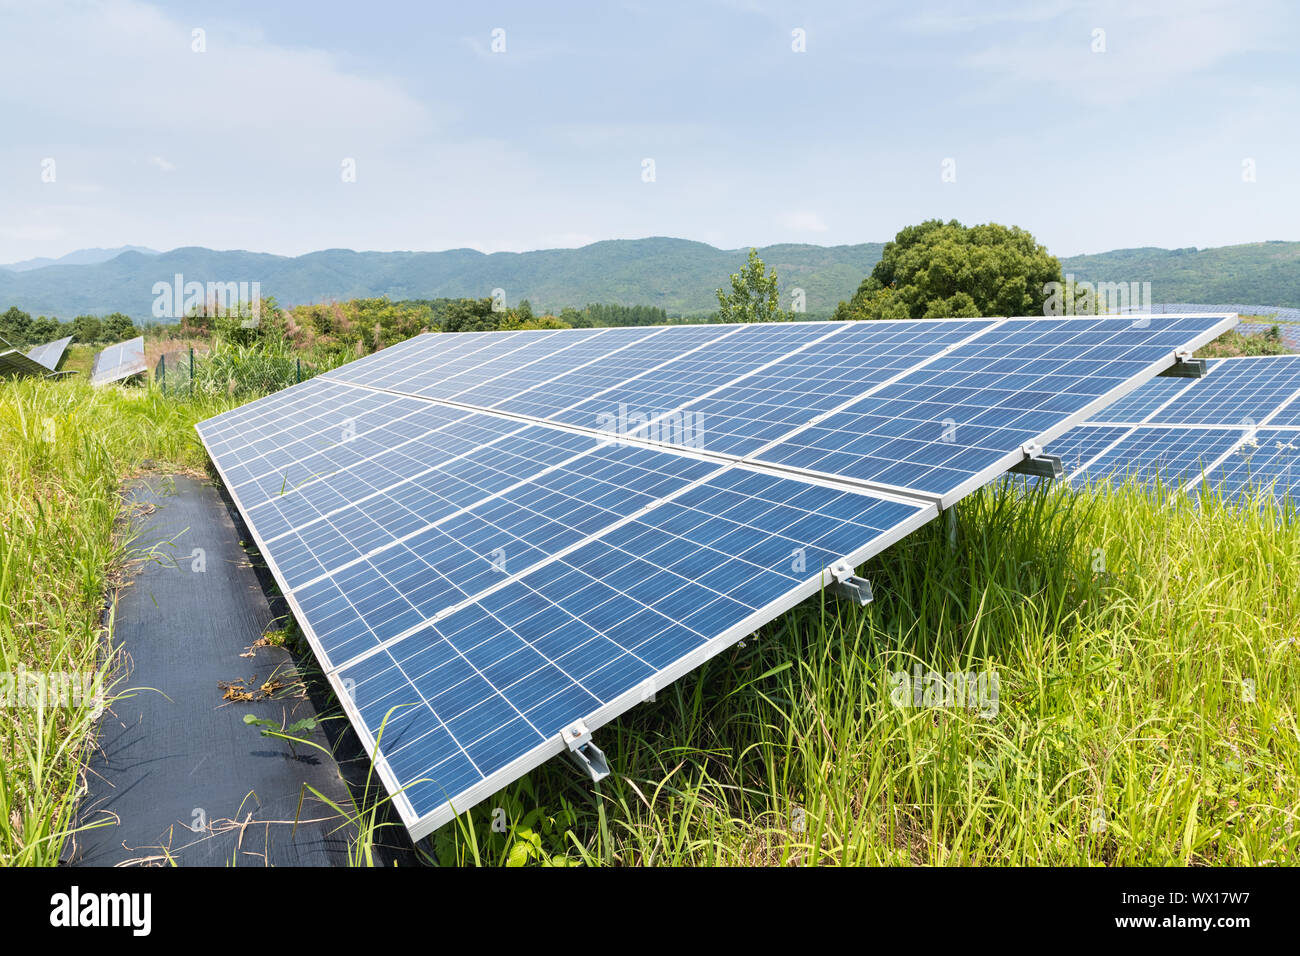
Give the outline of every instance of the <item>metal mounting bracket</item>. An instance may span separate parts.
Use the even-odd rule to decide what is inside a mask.
[[[1023,459],[1008,470],[1012,473],[1051,479],[1062,479],[1065,475],[1062,461],[1058,456],[1045,454],[1041,446],[1035,443],[1030,443],[1022,446]]]
[[[832,578],[828,590],[837,598],[859,606],[865,606],[874,599],[870,581],[855,575],[854,568],[844,561],[831,565],[830,571]]]
[[[1175,353],[1175,364],[1159,373],[1160,377],[1197,378],[1203,377],[1207,371],[1207,363],[1205,359],[1193,358],[1190,352],[1181,351]]]
[[[594,783],[608,776],[610,772],[605,755],[592,741],[592,734],[581,720],[563,729],[562,736],[570,754],[581,769],[589,775]]]

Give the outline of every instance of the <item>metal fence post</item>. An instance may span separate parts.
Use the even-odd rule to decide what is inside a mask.
[[[189,346],[189,371],[190,375],[189,384],[189,389],[191,396],[194,392],[194,351],[193,346]]]
[[[166,372],[165,361],[165,353],[160,356],[157,368],[157,376],[161,393],[165,395],[166,393],[165,376]]]
[[[295,384],[301,383],[301,358],[297,356],[296,363],[296,371]]]

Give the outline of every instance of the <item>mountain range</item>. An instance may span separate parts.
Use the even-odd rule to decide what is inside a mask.
[[[56,260],[33,260],[0,267],[0,311],[14,305],[34,315],[53,315],[65,320],[79,314],[121,311],[137,319],[150,319],[155,283],[173,284],[177,273],[187,282],[258,282],[261,294],[287,305],[385,295],[395,299],[485,296],[503,288],[508,305],[528,298],[535,311],[597,303],[659,306],[671,314],[698,315],[716,308],[715,290],[744,265],[748,249],[723,250],[694,240],[655,238],[601,241],[580,248],[485,254],[468,248],[433,252],[359,252],[335,248],[295,257],[188,246],[161,253],[138,246],[111,250],[80,250]],[[1279,241],[1203,249],[1136,248],[1061,259],[1062,267],[1078,281],[1151,282],[1153,302],[1247,302],[1300,308],[1300,243]],[[787,308],[793,288],[805,290],[807,313],[825,316],[852,293],[880,258],[883,242],[828,247],[804,244],[772,245],[757,250],[766,264],[777,271]]]
[[[14,263],[0,265],[0,269],[18,272],[29,271],[55,265],[80,265],[97,264],[110,260],[127,251],[133,251],[148,255],[159,255],[158,251],[141,246],[128,245],[114,248],[92,248],[77,250],[58,258],[38,257]]]

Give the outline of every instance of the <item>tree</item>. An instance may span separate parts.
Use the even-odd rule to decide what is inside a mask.
[[[115,312],[103,318],[100,324],[100,334],[103,340],[116,343],[132,338],[138,333],[131,318],[123,313]]]
[[[493,298],[463,299],[447,304],[443,326],[443,331],[449,332],[470,331],[494,331],[499,326],[501,313],[493,312]]]
[[[60,325],[57,319],[44,316],[39,316],[31,322],[28,331],[29,343],[34,344],[43,344],[59,338]]]
[[[87,344],[101,341],[102,332],[99,318],[93,315],[79,315],[72,322],[72,334],[76,342],[80,344]]]
[[[0,337],[15,347],[27,344],[32,317],[15,306],[0,314]]]
[[[739,272],[730,276],[732,290],[729,295],[719,288],[716,293],[719,304],[718,319],[725,323],[785,321],[789,317],[779,306],[778,276],[774,270],[769,273],[755,248],[751,248],[746,266]]]
[[[1060,263],[1027,231],[994,223],[966,227],[955,221],[932,220],[904,228],[883,250],[882,257],[848,303],[841,302],[835,312],[836,319],[888,319],[999,316],[1042,314],[1044,301],[1049,297],[1048,283],[1063,281]]]

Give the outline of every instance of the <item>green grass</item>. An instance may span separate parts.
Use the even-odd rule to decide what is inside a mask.
[[[1056,491],[1019,498],[989,489],[961,504],[955,550],[939,522],[912,535],[867,566],[877,602],[861,611],[810,601],[596,734],[616,773],[593,789],[561,760],[550,763],[434,835],[438,858],[448,863],[569,862],[628,864],[1243,865],[1295,862],[1300,836],[1300,742],[1295,711],[1300,692],[1300,525],[1183,500],[1162,507],[1130,488],[1089,498]],[[954,708],[900,708],[891,701],[892,675],[917,665],[943,673],[998,673],[997,716]],[[495,833],[490,823],[500,807],[508,832]]]
[[[125,477],[153,467],[169,471],[202,469],[205,457],[192,424],[234,403],[228,401],[176,404],[147,389],[116,388],[92,389],[82,378],[63,381],[0,381],[0,624],[0,673],[101,675],[112,670],[104,660],[101,617],[111,579],[122,568],[128,542],[120,492]],[[86,694],[75,706],[7,707],[0,721],[0,866],[54,864],[73,819],[83,754],[97,701]]]
[[[923,528],[866,566],[877,600],[864,610],[810,600],[595,734],[616,772],[594,787],[563,759],[553,760],[433,835],[428,848],[441,864],[889,864],[1238,865],[1295,863],[1300,836],[1300,521],[1175,498],[1162,504],[1130,488],[1084,496],[1047,488],[1025,496],[988,488],[958,506],[955,547],[942,521]],[[94,671],[102,666],[100,616],[106,589],[124,556],[119,489],[124,478],[143,469],[197,469],[205,462],[191,424],[238,400],[179,401],[142,389],[93,390],[78,382],[0,382],[0,648],[4,670]],[[93,702],[77,708],[10,710],[0,731],[0,864],[54,863],[71,822]],[[918,666],[943,673],[998,674],[996,715],[960,708],[895,706],[893,675]],[[353,861],[373,860],[371,843],[389,837],[365,800]]]

